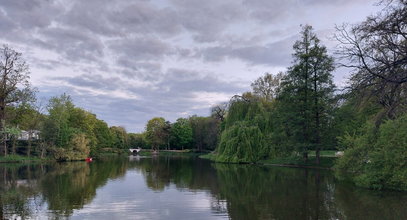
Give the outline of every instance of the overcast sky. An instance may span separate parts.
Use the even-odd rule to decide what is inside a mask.
[[[30,65],[32,85],[38,88],[40,100],[65,93],[70,94],[76,105],[92,112],[111,126],[116,125],[124,126],[129,132],[142,132],[148,119],[159,116],[173,122],[176,118],[189,116],[194,114],[208,116],[210,107],[217,103],[227,101],[233,95],[250,90],[250,83],[266,72],[273,73],[284,70],[291,64],[292,44],[299,38],[300,24],[309,24],[313,26],[318,36],[331,52],[336,44],[331,38],[336,24],[359,22],[382,8],[374,5],[378,0],[0,0],[0,44],[6,44],[21,52]],[[344,83],[346,78],[346,70],[335,71],[335,82],[340,85]]]

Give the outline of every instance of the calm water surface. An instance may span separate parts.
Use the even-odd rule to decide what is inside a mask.
[[[357,188],[337,181],[330,171],[245,165],[236,165],[216,164],[196,158],[184,157],[160,157],[150,158],[131,157],[129,158],[115,158],[98,161],[88,164],[83,162],[35,165],[20,165],[14,164],[0,165],[0,219],[177,219],[292,219],[407,219],[407,193],[377,192]]]

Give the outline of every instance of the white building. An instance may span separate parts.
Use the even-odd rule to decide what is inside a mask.
[[[26,130],[21,130],[21,134],[19,135],[18,140],[29,140],[30,134],[31,132],[31,140],[38,140],[39,138],[40,131],[36,130],[24,131]]]

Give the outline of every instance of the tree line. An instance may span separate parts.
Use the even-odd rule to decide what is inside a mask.
[[[147,122],[145,133],[128,133],[124,127],[118,126],[109,127],[107,123],[97,118],[95,114],[76,106],[69,95],[64,94],[50,98],[46,104],[36,99],[37,90],[30,85],[29,78],[29,67],[20,53],[6,45],[0,48],[0,116],[1,148],[2,155],[20,155],[44,157],[52,157],[58,160],[72,160],[83,159],[91,155],[97,155],[101,153],[125,153],[130,148],[146,148],[154,150],[165,149],[194,149],[198,151],[207,151],[214,150],[217,142],[220,121],[213,117],[204,117],[192,116],[188,118],[179,118],[176,122],[172,123],[162,118],[154,118]],[[22,142],[21,137],[23,131],[27,137]]]
[[[141,135],[141,141],[145,143],[140,145],[156,151],[160,149],[173,150],[182,150],[189,149],[200,152],[210,151],[214,150],[217,144],[218,140],[219,128],[221,121],[216,118],[211,116],[207,117],[203,117],[195,115],[187,118],[178,118],[173,124],[161,117],[157,117],[150,120],[147,123],[145,131]]]

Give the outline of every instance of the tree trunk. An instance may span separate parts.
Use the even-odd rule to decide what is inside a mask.
[[[5,123],[4,119],[0,119],[1,120],[0,123],[0,131],[2,131],[2,136],[4,152],[4,156],[7,156],[8,155],[7,146],[7,136],[5,130]],[[0,111],[0,118],[3,117],[4,117],[4,113],[1,109]]]
[[[308,106],[308,91],[309,71],[309,63],[308,59],[309,49],[308,41],[309,43],[308,35],[305,36],[305,41],[307,42],[305,48],[305,59],[304,84],[304,105],[303,109],[304,113],[303,118],[303,140],[305,144],[305,153],[303,153],[303,157],[306,162],[308,159],[309,139],[309,126],[308,121],[309,123]]]
[[[167,150],[170,150],[170,141],[168,137],[167,142]]]
[[[12,148],[12,154],[15,155],[16,153],[16,138],[13,134]]]
[[[28,134],[29,135],[28,138],[28,143],[27,152],[27,156],[30,157],[31,153],[31,149],[32,143],[31,138],[32,140],[32,131],[30,130]]]
[[[319,166],[320,162],[320,149],[318,146],[316,149],[316,164],[318,164]]]
[[[308,160],[308,152],[306,151],[304,152],[303,153],[303,158],[306,163]]]
[[[318,96],[317,77],[317,73],[318,72],[314,71],[314,95],[315,113],[315,135],[316,153],[316,164],[320,164],[320,122],[320,116],[319,107]]]
[[[3,98],[1,98],[0,103],[0,131],[2,132],[2,136],[4,149],[4,156],[7,156],[8,152],[7,151],[7,136],[5,130],[5,123],[6,125],[5,118],[5,108],[6,110],[5,99]],[[5,79],[4,80],[4,75],[3,78],[3,83]],[[4,85],[3,86],[4,88]]]
[[[45,154],[45,143],[41,142],[40,144],[41,148],[41,156],[39,157],[44,158]]]
[[[4,152],[4,156],[7,156],[8,155],[7,150],[7,144],[5,134],[3,134],[3,144]]]

